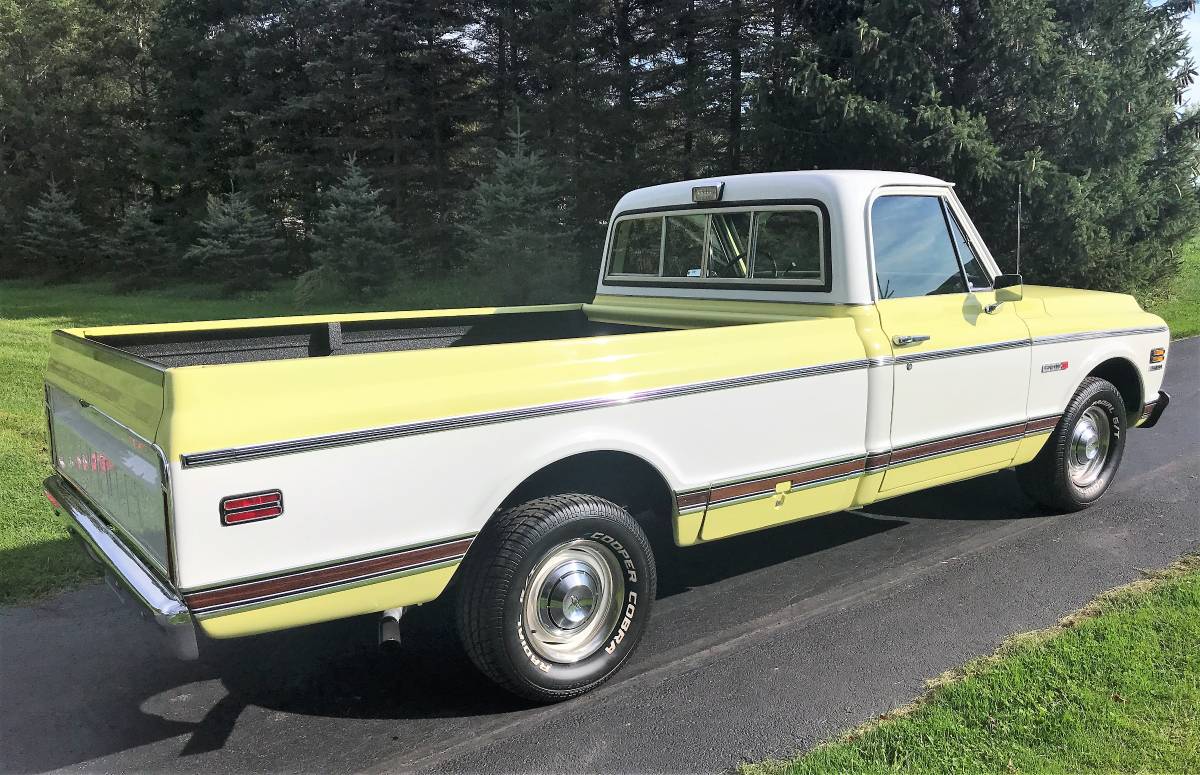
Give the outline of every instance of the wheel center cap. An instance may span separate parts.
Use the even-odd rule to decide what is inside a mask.
[[[1099,455],[1099,438],[1095,429],[1089,425],[1082,425],[1077,431],[1075,437],[1075,456],[1082,464],[1095,460]]]
[[[573,563],[574,567],[563,568],[553,582],[546,597],[546,612],[554,626],[563,630],[571,630],[582,626],[591,616],[596,605],[597,585],[591,573]]]

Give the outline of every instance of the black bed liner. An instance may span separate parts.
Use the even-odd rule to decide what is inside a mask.
[[[248,326],[244,328],[101,336],[88,338],[167,367],[225,364],[347,354],[413,350],[614,335],[661,330],[653,328],[590,321],[581,310],[568,310],[386,320],[307,323],[277,326]]]

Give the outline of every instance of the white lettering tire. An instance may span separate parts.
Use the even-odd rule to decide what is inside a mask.
[[[656,568],[645,532],[626,510],[604,499],[588,495],[566,494],[538,498],[502,512],[481,531],[462,565],[458,604],[458,629],[469,657],[485,675],[512,693],[541,702],[556,702],[583,694],[611,677],[631,655],[646,628],[656,592]]]

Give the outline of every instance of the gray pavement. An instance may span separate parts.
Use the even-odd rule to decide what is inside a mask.
[[[252,770],[308,772],[380,771],[512,772],[719,771],[745,761],[802,750],[917,696],[925,680],[995,647],[1009,634],[1047,626],[1107,588],[1124,583],[1200,545],[1200,338],[1172,345],[1167,388],[1175,398],[1158,429],[1132,433],[1119,479],[1101,505],[1071,516],[1041,513],[1020,494],[1011,471],[695,549],[666,548],[660,557],[660,597],[643,645],[615,680],[583,698],[556,706],[534,707],[508,697],[477,676],[453,636],[448,605],[438,601],[406,616],[403,651],[381,655],[374,647],[374,620],[357,619],[236,641],[206,643],[201,662],[179,663],[162,653],[156,636],[99,583],[31,606],[0,610],[0,770],[21,772],[46,770],[242,772]]]

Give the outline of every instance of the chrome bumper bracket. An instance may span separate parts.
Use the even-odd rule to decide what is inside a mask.
[[[198,658],[198,641],[193,617],[178,592],[157,577],[140,558],[124,545],[72,486],[59,476],[55,475],[46,479],[43,485],[60,519],[84,544],[89,554],[103,566],[109,581],[120,593],[132,599],[140,610],[151,618],[163,631],[171,651],[179,658],[189,660]]]
[[[1154,427],[1170,402],[1170,395],[1164,391],[1159,391],[1154,407],[1149,416],[1140,424],[1140,428],[1148,429]]]

